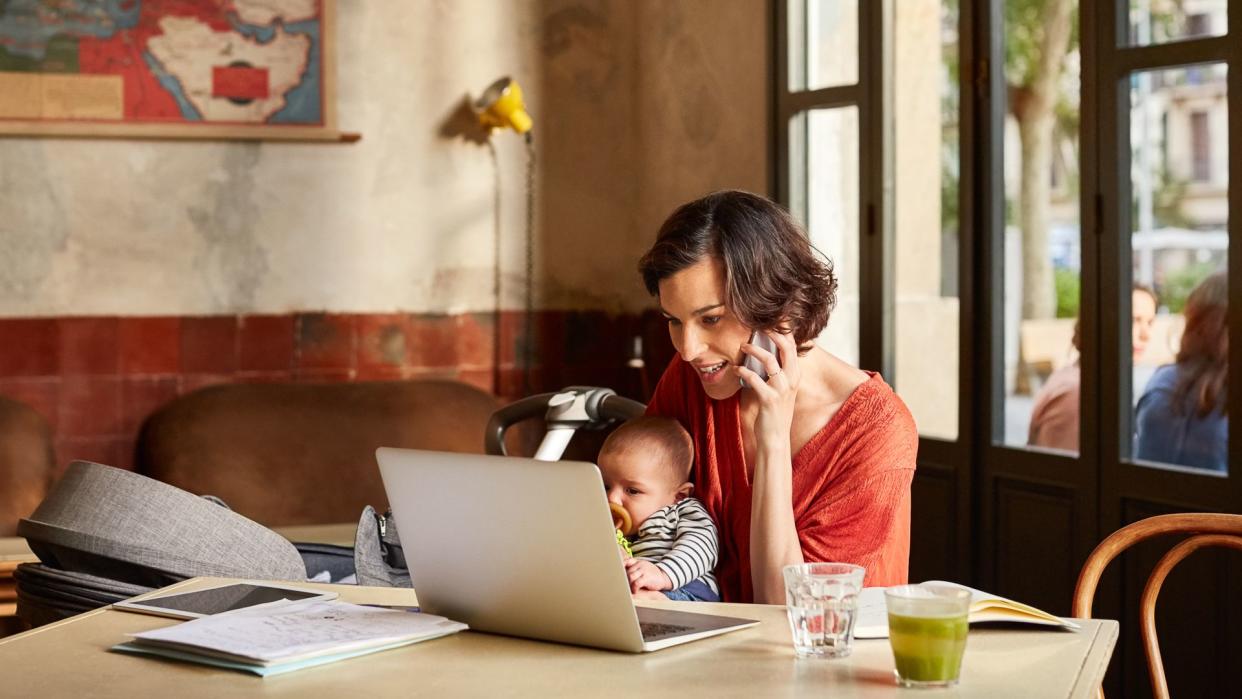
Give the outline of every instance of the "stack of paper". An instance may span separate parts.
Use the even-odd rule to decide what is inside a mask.
[[[338,601],[280,601],[202,618],[165,628],[131,635],[135,640],[112,647],[116,651],[154,655],[245,671],[263,676],[274,675],[440,637],[466,629],[466,625],[433,615],[355,605]]]

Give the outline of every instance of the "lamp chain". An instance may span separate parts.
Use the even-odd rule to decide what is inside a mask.
[[[525,324],[524,333],[525,337],[524,348],[524,397],[533,394],[532,372],[534,361],[534,348],[535,342],[533,316],[534,311],[533,296],[534,255],[535,173],[536,156],[533,141],[533,132],[528,131],[525,135],[527,158],[526,187],[525,256]]]

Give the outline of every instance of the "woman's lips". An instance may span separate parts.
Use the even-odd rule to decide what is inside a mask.
[[[725,374],[728,366],[728,362],[724,361],[712,365],[696,366],[695,368],[702,382],[706,384],[712,384],[723,380]]]

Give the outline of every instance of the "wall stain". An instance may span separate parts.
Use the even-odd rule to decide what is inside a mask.
[[[0,229],[0,294],[9,308],[19,308],[23,302],[32,302],[38,298],[48,282],[56,256],[67,249],[70,233],[65,208],[49,175],[50,170],[42,143],[14,140],[0,142]]]
[[[186,212],[195,232],[205,240],[206,249],[199,258],[197,266],[203,270],[205,282],[218,312],[241,311],[254,307],[257,291],[269,269],[268,253],[256,240],[260,211],[256,200],[254,169],[261,157],[261,144],[230,144],[225,148],[221,168],[225,176],[207,178],[201,205],[189,206]]]
[[[675,101],[683,132],[692,145],[700,149],[707,149],[714,144],[719,136],[721,119],[728,118],[728,105],[722,101],[720,95],[727,94],[723,86],[716,80],[700,46],[690,36],[673,42],[670,54],[662,58],[666,68],[665,74],[671,76],[674,93],[681,98]]]
[[[600,13],[579,5],[551,12],[544,20],[542,30],[542,51],[552,70],[563,77],[565,83],[572,86],[575,97],[596,103],[604,101],[617,82],[620,69],[618,64],[616,40],[610,29],[608,20]]]

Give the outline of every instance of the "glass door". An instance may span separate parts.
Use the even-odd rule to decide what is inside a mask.
[[[980,158],[980,212],[987,232],[980,248],[980,324],[974,329],[986,361],[975,388],[984,397],[979,417],[983,433],[977,441],[979,509],[978,554],[980,581],[986,588],[1060,614],[1067,614],[1078,569],[1095,543],[1098,476],[1092,465],[1091,399],[1087,345],[1092,321],[1088,294],[1084,294],[1084,232],[1091,223],[1083,214],[1091,192],[1083,176],[1085,48],[1081,40],[1083,15],[1079,0],[994,0],[975,9],[988,35],[986,93],[981,101],[986,147]]]
[[[1236,273],[1240,263],[1235,212],[1240,204],[1236,183],[1242,165],[1240,95],[1242,91],[1242,11],[1225,0],[1116,0],[1098,24],[1099,68],[1098,157],[1102,223],[1098,237],[1100,473],[1099,527],[1102,533],[1156,514],[1195,511],[1242,513],[1242,445],[1228,418],[1242,407],[1236,369],[1242,296]],[[1234,632],[1242,619],[1236,600],[1242,565],[1237,556],[1216,550],[1197,554],[1176,570],[1161,591],[1157,620],[1170,690],[1174,696],[1220,696],[1236,685],[1231,667],[1242,654],[1242,639]],[[1102,614],[1121,619],[1123,629],[1133,628],[1144,581],[1170,542],[1141,546],[1123,557],[1111,588],[1101,590]],[[1128,697],[1148,694],[1142,648],[1136,634],[1124,633],[1106,688]]]
[[[920,432],[919,466],[913,487],[911,578],[953,578],[1066,615],[1080,566],[1103,537],[1132,521],[1171,511],[1242,512],[1242,438],[1228,420],[1242,408],[1242,378],[1227,369],[1242,360],[1242,285],[1233,273],[1242,263],[1236,236],[1242,156],[1242,11],[1226,0],[882,0],[782,0],[777,7],[777,196],[807,223],[813,241],[833,258],[843,276],[845,305],[821,341],[839,355],[882,373],[912,410]],[[1165,583],[1157,618],[1171,690],[1178,696],[1220,696],[1233,686],[1230,663],[1242,656],[1242,604],[1236,603],[1242,560],[1225,552],[1196,554]],[[1136,613],[1143,582],[1169,542],[1158,542],[1127,554],[1103,582],[1095,602],[1098,616],[1121,619],[1123,632],[1105,688],[1113,695],[1144,696],[1148,691]]]

